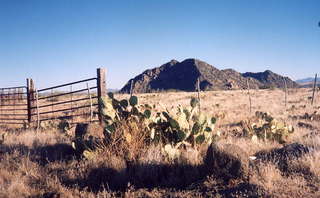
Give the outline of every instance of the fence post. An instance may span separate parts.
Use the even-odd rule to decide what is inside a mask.
[[[315,74],[314,84],[313,87],[313,91],[311,105],[313,106],[315,94],[316,89],[317,85],[317,74]]]
[[[32,111],[34,95],[34,83],[32,79],[30,78],[28,78],[27,81],[27,103],[28,119],[28,123],[31,124],[32,120]]]
[[[133,93],[133,80],[131,80],[130,94],[130,99],[132,97]]]
[[[246,81],[247,85],[247,90],[248,92],[247,93],[249,97],[249,110],[251,116],[252,108],[252,104],[250,92],[249,78],[248,77]]]
[[[198,101],[199,115],[201,112],[201,104],[200,91],[201,91],[200,88],[200,78],[198,78],[197,81],[197,87],[198,97]]]
[[[97,88],[98,100],[102,97],[106,96],[106,72],[104,68],[98,68],[97,71]],[[101,103],[99,102],[98,106],[99,118],[100,123],[104,122],[103,121],[102,115],[102,111],[103,107]]]
[[[287,90],[287,85],[286,80],[283,76],[284,87],[285,95],[285,109],[287,106],[287,95],[288,91]]]

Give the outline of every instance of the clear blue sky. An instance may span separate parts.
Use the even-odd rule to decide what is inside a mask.
[[[109,88],[120,88],[131,78],[149,68],[160,65],[173,59],[181,61],[187,58],[197,58],[205,61],[220,69],[233,68],[241,72],[250,71],[263,71],[267,69],[296,79],[313,76],[315,72],[320,73],[320,28],[318,24],[320,20],[320,0],[222,0],[218,1],[184,0],[118,0],[112,1],[98,0],[0,0],[0,87],[20,85],[25,83],[25,77],[35,78],[38,88],[94,76],[96,68],[101,66],[108,68],[107,81]]]

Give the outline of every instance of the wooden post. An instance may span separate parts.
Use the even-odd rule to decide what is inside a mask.
[[[30,78],[28,78],[27,81],[27,105],[28,117],[28,121],[30,125],[32,121],[32,110],[34,98],[34,83],[32,79]]]
[[[73,93],[72,95],[73,88],[71,84],[70,87],[70,93],[71,91],[70,98],[71,99],[70,106],[70,114],[72,122],[72,124],[74,120],[73,113]]]
[[[199,113],[201,113],[201,104],[200,91],[200,79],[198,77],[197,83],[197,87],[198,97],[198,101],[199,103],[198,102],[199,106]]]
[[[97,88],[98,100],[102,97],[106,96],[106,72],[104,68],[98,68],[97,71]],[[103,107],[101,103],[99,102],[98,108],[99,116],[99,120],[101,124],[103,121],[102,115],[102,111]]]
[[[251,115],[252,109],[252,105],[250,91],[249,80],[247,77],[247,87],[248,93],[247,91],[249,98],[249,111]]]
[[[1,89],[0,98],[0,114],[4,113],[2,111],[2,105],[4,104],[3,101],[3,89]]]
[[[54,102],[53,98],[49,99],[51,100],[51,105],[52,117],[54,117],[54,111],[53,113],[54,109],[54,104],[53,106]],[[53,89],[51,89],[51,96],[55,95],[54,94]]]
[[[17,98],[16,93],[16,88],[14,88],[13,91],[13,96],[12,94],[13,98],[13,103],[14,106],[13,109],[14,107],[13,112],[14,116],[16,113],[16,102]]]
[[[314,82],[313,91],[311,104],[312,106],[314,102],[315,92],[317,85],[317,74],[315,74],[315,78]]]
[[[93,111],[92,104],[93,106],[92,99],[90,91],[90,88],[88,83],[86,83],[87,87],[88,94],[90,102],[90,122],[94,121],[93,120]]]
[[[285,78],[283,77],[284,84],[285,94],[285,109],[287,106],[287,84]]]
[[[319,89],[320,89],[316,83],[315,92],[315,100],[314,98],[315,105],[317,102],[317,98]],[[317,83],[318,83],[318,82],[317,81]]]
[[[36,101],[37,115],[37,133],[40,127],[40,119],[39,104],[39,96],[38,91],[39,90],[35,89],[36,97]]]
[[[132,97],[133,93],[133,80],[131,80],[130,94],[130,99]]]

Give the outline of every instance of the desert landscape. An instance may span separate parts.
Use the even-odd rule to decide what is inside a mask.
[[[319,75],[320,55],[320,37],[319,0],[270,0],[266,1],[248,0],[121,0],[24,0],[0,0],[0,198],[201,198],[320,198],[320,80]]]
[[[179,149],[179,155],[173,157],[165,150],[161,142],[157,144],[149,141],[149,132],[143,126],[135,127],[140,122],[125,122],[117,127],[113,135],[109,136],[108,142],[100,142],[99,146],[87,153],[80,153],[73,146],[76,136],[76,125],[66,130],[56,127],[46,127],[39,130],[33,129],[12,129],[8,126],[2,126],[1,131],[2,138],[0,148],[0,197],[301,197],[320,197],[320,188],[320,153],[319,136],[320,106],[316,99],[312,107],[310,99],[313,89],[297,88],[288,90],[287,103],[285,107],[285,92],[281,89],[250,90],[252,110],[250,114],[248,90],[210,91],[200,92],[200,98],[201,112],[209,116],[213,116],[217,119],[213,130],[214,138],[210,145],[204,143],[194,146],[183,145]],[[189,107],[191,98],[197,98],[197,92],[168,92],[160,93],[137,94],[138,102],[141,107],[147,104],[155,107],[152,111],[161,112],[167,110],[173,113],[178,105]],[[261,122],[260,114],[255,112],[267,112],[273,119],[293,127],[294,131],[281,137],[281,141],[264,134],[258,135],[259,131],[250,130],[250,124]],[[89,138],[106,139],[102,127],[96,123],[88,123],[84,139]],[[115,94],[113,97],[119,100],[131,98],[129,94]],[[273,133],[271,130],[264,133]]]

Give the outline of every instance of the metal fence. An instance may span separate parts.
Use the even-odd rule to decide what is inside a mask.
[[[19,86],[21,87],[16,87],[0,88],[0,124],[22,124],[26,123],[28,119],[27,116],[28,116],[27,111],[27,87],[25,86]]]
[[[50,120],[63,119],[67,119],[74,123],[79,122],[93,122],[101,120],[99,115],[102,107],[99,104],[98,99],[101,97],[106,95],[105,70],[102,68],[98,68],[96,77],[73,82],[41,89],[36,89],[35,82],[31,79],[27,79],[27,86],[4,88],[0,88],[0,125],[10,125],[8,124],[20,125],[38,123],[38,125],[42,122]]]

